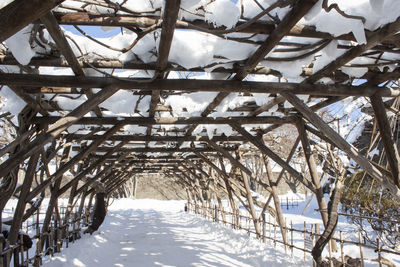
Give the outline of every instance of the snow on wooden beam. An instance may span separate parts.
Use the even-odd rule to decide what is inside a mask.
[[[141,142],[139,141],[148,142],[177,142],[194,141],[198,141],[202,142],[212,140],[215,142],[222,141],[247,141],[241,136],[215,136],[211,139],[207,136],[154,136],[132,135],[114,135],[106,140],[115,141],[134,141]],[[93,135],[73,134],[69,134],[68,137],[71,140],[95,140],[100,139],[103,135]]]
[[[128,153],[181,153],[194,152],[192,153],[199,152],[215,152],[215,150],[211,148],[122,148],[117,152]],[[95,150],[98,152],[108,152],[113,147],[100,147]],[[230,151],[235,151],[237,147],[224,147],[225,150]],[[74,146],[73,151],[80,151],[80,148],[75,147]]]
[[[83,117],[73,122],[75,124],[118,124],[125,125],[129,124],[134,125],[154,125],[163,124],[174,125],[197,124],[228,124],[233,121],[242,124],[278,124],[295,123],[297,119],[293,116],[283,117],[274,116],[250,117],[239,116],[241,117],[169,117],[160,117],[156,118],[142,117],[105,117],[101,118],[95,117]],[[55,117],[35,117],[33,120],[34,123],[54,123],[63,117]]]
[[[318,96],[370,96],[376,93],[383,97],[396,97],[400,95],[399,91],[385,87],[371,86],[329,85],[323,84],[309,84],[266,82],[240,81],[230,80],[207,80],[177,79],[157,80],[150,82],[143,82],[147,80],[123,79],[118,79],[110,77],[83,77],[47,75],[21,74],[0,73],[0,85],[43,87],[54,87],[103,88],[109,86],[113,86],[122,89],[161,90],[173,90],[190,92],[199,91],[224,92],[273,93],[279,93],[283,91],[288,91],[294,94],[300,94]]]

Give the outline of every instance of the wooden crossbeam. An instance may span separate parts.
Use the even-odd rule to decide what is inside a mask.
[[[191,141],[206,142],[211,139],[207,136],[198,136],[200,135],[192,136],[154,136],[132,135],[114,135],[107,140],[114,141],[129,141],[142,142],[140,141],[147,142],[180,142]],[[228,137],[223,135],[221,136],[213,136],[211,140],[216,141],[228,141],[232,142],[247,141],[241,136],[230,136]],[[101,135],[91,135],[91,136],[80,134],[71,134],[67,136],[72,140],[94,140],[98,139],[102,137]]]
[[[4,7],[0,9],[0,42],[4,41],[22,29],[29,24],[41,17],[62,2],[64,0],[15,0],[10,3]]]
[[[52,12],[47,12],[41,19],[42,23],[45,25],[52,38],[56,42],[57,47],[66,59],[69,65],[77,77],[78,76],[86,76],[80,65],[73,51],[63,33],[59,25]],[[83,90],[88,98],[89,99],[93,97],[93,92],[89,89],[84,88]],[[93,109],[93,112],[99,117],[103,117],[100,109],[98,106]]]
[[[376,93],[383,97],[396,97],[400,95],[399,91],[384,87],[372,86],[329,85],[323,84],[317,84],[311,85],[307,84],[266,82],[239,81],[229,80],[206,80],[176,79],[158,80],[151,82],[145,82],[133,79],[117,79],[110,77],[79,77],[59,75],[44,75],[22,74],[0,73],[0,85],[43,87],[75,87],[82,88],[86,87],[91,88],[115,87],[124,89],[159,90],[157,89],[191,92],[197,91],[220,92],[235,92],[264,93],[275,94],[284,91],[290,91],[291,93],[318,96],[370,96]]]
[[[92,26],[125,27],[130,27],[147,28],[155,25],[159,22],[157,18],[147,17],[135,17],[116,14],[103,14],[99,16],[91,16],[85,12],[77,12],[71,13],[59,12],[55,12],[55,15],[59,23],[65,25],[87,25]],[[301,24],[298,24],[291,28],[287,35],[292,36],[298,36],[311,38],[330,39],[334,39],[356,41],[353,34],[346,34],[338,36],[333,36],[329,33],[316,31],[315,27]],[[271,21],[257,21],[253,23],[248,27],[241,27],[246,22],[242,21],[238,21],[236,25],[239,29],[237,32],[244,33],[270,34],[275,28],[275,23]],[[211,23],[201,20],[187,21],[184,19],[179,19],[176,24],[176,28],[181,29],[191,29],[195,30],[199,29],[216,30],[222,30],[222,27],[218,27]]]
[[[119,152],[128,153],[152,153],[156,152],[163,153],[182,153],[195,152],[199,151],[200,152],[214,152],[215,150],[211,148],[158,148],[151,147],[147,148],[128,148],[127,147],[120,149]],[[100,147],[95,151],[100,152],[105,152],[109,151],[112,147]],[[234,147],[225,147],[225,150],[232,151],[236,150],[236,148]],[[80,151],[80,149],[74,146],[73,151]]]
[[[328,64],[320,70],[316,72],[311,76],[304,80],[304,83],[313,83],[326,76],[328,76],[335,70],[349,62],[353,59],[359,56],[364,52],[370,49],[383,41],[384,39],[393,35],[400,31],[400,16],[397,20],[384,26],[384,27],[368,36],[366,44],[359,45],[354,47],[350,49],[345,53],[337,58],[335,60]]]
[[[128,62],[122,62],[116,59],[94,59],[88,58],[84,61],[80,60],[78,61],[80,68],[90,68],[94,67],[97,68],[118,69],[149,70],[157,70],[156,63],[152,62],[148,63],[133,60]],[[69,63],[64,58],[50,57],[43,56],[45,57],[33,57],[29,63],[29,66],[42,67],[46,66],[53,67],[70,67]],[[251,74],[259,74],[281,76],[280,72],[271,69],[267,67],[257,66],[257,68],[251,71]],[[0,65],[19,65],[18,61],[10,54],[0,55]],[[224,66],[224,68],[217,68],[212,71],[215,73],[232,73],[238,71],[238,67],[234,65],[231,69]],[[187,71],[189,70],[179,66],[168,64],[164,71]],[[191,72],[205,72],[204,68],[199,67],[190,69]],[[61,93],[76,93],[76,89],[72,92],[64,91],[58,91]]]
[[[297,119],[293,116],[283,117],[274,116],[252,117],[250,118],[242,116],[240,117],[226,117],[228,118],[220,117],[162,117],[158,118],[140,117],[106,117],[102,118],[92,117],[83,117],[73,122],[75,124],[109,124],[113,125],[117,124],[124,125],[170,125],[199,124],[228,124],[233,121],[242,124],[278,124],[295,123]],[[35,123],[49,123],[51,124],[61,119],[62,117],[53,116],[55,117],[35,117],[32,121]]]

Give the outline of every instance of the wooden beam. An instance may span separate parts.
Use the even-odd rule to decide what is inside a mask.
[[[73,122],[75,124],[106,124],[117,125],[115,124],[125,125],[129,124],[134,125],[159,125],[157,124],[165,125],[204,124],[228,124],[231,122],[236,122],[240,124],[278,124],[295,123],[296,119],[294,116],[288,117],[268,116],[247,118],[249,117],[240,116],[242,117],[226,117],[228,118],[220,117],[162,117],[158,118],[140,117],[105,117],[101,118],[93,117],[83,117]],[[47,123],[51,124],[56,122],[63,117],[35,117],[32,123]]]
[[[64,56],[72,69],[76,76],[86,76],[82,69],[73,51],[63,33],[57,21],[52,12],[48,12],[43,16],[41,18],[42,23],[45,25],[52,38],[56,42],[57,47]],[[88,98],[89,99],[93,97],[93,92],[89,89],[84,88],[83,90]],[[100,109],[97,105],[93,110],[98,117],[103,117]]]
[[[297,0],[291,10],[287,13],[283,19],[273,31],[268,36],[264,43],[246,60],[242,69],[235,75],[234,79],[241,80],[245,78],[257,65],[260,61],[264,59],[266,55],[272,51],[279,42],[296,24],[319,0]]]
[[[10,157],[0,165],[0,177],[4,177],[6,175],[12,170],[21,162],[27,158],[40,151],[44,145],[55,139],[57,137],[65,130],[73,124],[77,120],[81,118],[96,106],[102,102],[115,93],[118,89],[114,87],[110,88],[104,89],[97,93],[94,98],[88,100],[79,106],[64,117],[60,119],[45,131],[38,135],[37,135],[35,139],[25,146],[19,151]]]
[[[41,192],[45,190],[45,188],[51,184],[54,180],[61,179],[62,175],[71,168],[82,159],[86,157],[98,147],[102,143],[120,129],[120,125],[116,125],[105,133],[102,138],[94,141],[87,147],[68,161],[62,164],[56,171],[56,172],[31,191],[27,197],[29,201]]]
[[[373,178],[392,194],[392,196],[399,200],[400,200],[400,189],[379,171],[377,168],[361,155],[359,153],[357,149],[350,144],[327,124],[316,114],[302,101],[297,97],[293,94],[289,92],[282,92],[281,94],[318,129],[333,142],[334,142],[337,147],[343,151],[366,171]]]
[[[71,180],[62,187],[58,192],[58,197],[59,197],[69,189],[75,182],[80,180],[93,171],[97,168],[101,166],[108,157],[121,148],[122,148],[125,143],[126,142],[121,142],[113,148],[100,158],[91,164],[86,168],[83,170]]]
[[[383,97],[396,97],[400,95],[399,91],[385,87],[371,86],[363,86],[335,85],[317,84],[313,85],[292,83],[264,82],[239,81],[231,80],[206,80],[178,79],[156,80],[152,82],[142,82],[145,80],[129,79],[117,79],[110,77],[80,77],[60,75],[44,75],[22,74],[0,73],[0,85],[41,87],[45,86],[54,87],[105,88],[101,91],[108,91],[105,87],[112,88],[127,89],[158,90],[161,88],[164,90],[173,90],[189,92],[199,91],[220,92],[237,92],[260,93],[279,93],[283,91],[289,91],[295,94],[300,94],[318,96],[370,96],[376,93]]]
[[[13,218],[13,223],[11,226],[9,233],[8,240],[12,246],[18,242],[18,234],[21,227],[23,216],[27,202],[26,195],[28,194],[32,184],[32,182],[36,173],[36,168],[39,157],[39,154],[35,154],[29,159],[28,168],[25,175],[24,180],[20,194],[20,197],[16,206]]]
[[[286,162],[270,149],[267,147],[261,139],[254,136],[249,133],[243,128],[239,124],[233,123],[231,123],[232,128],[246,138],[254,145],[264,154],[266,155],[274,161],[284,169],[297,180],[303,184],[309,189],[313,192],[315,193],[314,187],[313,186],[311,182],[304,178],[302,174],[301,174],[293,168]]]
[[[29,24],[33,22],[48,12],[62,2],[64,0],[15,0],[10,3],[4,7],[0,9],[0,42],[4,41],[22,29]]]
[[[198,136],[200,135],[192,136],[154,136],[132,135],[114,135],[107,140],[114,141],[122,141],[141,142],[139,141],[146,142],[183,142],[187,141],[200,142],[207,142],[208,140],[219,141],[234,142],[247,141],[241,136],[230,136],[228,137],[224,135],[218,136],[213,136],[211,139],[207,136]],[[67,136],[72,140],[94,140],[98,139],[102,137],[101,135],[93,135],[89,136],[81,134],[71,134]]]
[[[374,95],[370,97],[371,102],[374,112],[376,121],[377,121],[382,142],[385,150],[386,156],[395,184],[400,188],[400,179],[399,166],[400,160],[398,151],[397,146],[393,141],[392,130],[387,115],[385,106],[383,102],[382,97]]]
[[[316,72],[311,76],[304,80],[303,83],[314,83],[323,77],[328,76],[333,72],[340,67],[344,65],[353,59],[359,56],[364,52],[372,48],[383,41],[384,39],[389,37],[395,34],[400,31],[400,17],[398,17],[397,20],[384,26],[379,30],[375,32],[368,36],[366,44],[359,45],[354,47],[350,49],[345,53],[337,58],[327,65],[320,70]]]
[[[211,148],[167,148],[163,147],[157,148],[146,148],[142,147],[144,148],[124,148],[120,149],[120,152],[131,153],[148,153],[152,152],[153,153],[157,152],[162,153],[173,153],[202,152],[215,152],[215,150]],[[111,147],[100,147],[95,150],[98,152],[106,152],[113,148]],[[237,149],[234,147],[227,147],[224,149],[231,151],[233,151]],[[79,151],[79,148],[73,148],[73,151]]]
[[[145,63],[133,60],[125,63],[115,59],[94,59],[86,58],[85,61],[80,60],[78,61],[81,68],[93,68],[119,69],[148,70],[156,70],[157,68],[155,62]],[[33,57],[27,66],[43,67],[47,66],[52,67],[70,67],[69,63],[63,58],[58,58],[53,56],[51,57]],[[259,66],[250,73],[252,74],[259,74],[281,76],[280,72],[271,69],[267,67]],[[0,65],[19,65],[18,61],[10,54],[0,55]],[[228,68],[224,67],[213,69],[213,73],[232,73],[238,71],[238,66],[233,66],[232,68]],[[189,71],[182,67],[168,64],[165,71]],[[77,93],[76,89],[71,90],[70,88],[66,88],[63,90],[58,89],[58,93]],[[190,69],[191,72],[206,72],[203,68],[199,67]],[[50,88],[48,92],[51,92]]]

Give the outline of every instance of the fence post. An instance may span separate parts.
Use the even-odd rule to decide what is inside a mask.
[[[361,263],[361,267],[364,267],[364,259],[363,252],[362,243],[362,239],[361,232],[358,233],[359,239],[359,243],[360,253]]]
[[[341,260],[342,264],[345,264],[344,260],[344,256],[343,243],[343,238],[342,231],[340,231],[340,242],[341,256]]]
[[[269,229],[269,242],[271,242],[271,218],[270,214],[268,215],[269,219],[268,227]]]
[[[265,223],[266,225],[265,217],[265,213],[262,213],[262,231],[263,235],[262,239],[264,244],[266,241],[266,227]]]
[[[381,239],[377,238],[377,245],[378,259],[379,267],[382,267],[381,258],[382,260],[381,255],[381,249],[380,240]]]
[[[306,223],[304,220],[304,236],[303,234],[304,240],[304,261],[306,261]]]
[[[274,222],[274,248],[276,248],[276,228],[275,219]]]
[[[293,245],[294,241],[293,243],[293,225],[292,220],[290,224],[291,239],[291,255],[293,258],[293,249],[294,251]]]

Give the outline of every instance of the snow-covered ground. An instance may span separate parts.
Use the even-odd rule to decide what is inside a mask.
[[[79,267],[88,266],[236,266],[311,266],[311,255],[307,254],[305,262],[303,251],[295,249],[292,257],[289,249],[286,254],[284,248],[279,242],[275,248],[273,242],[267,239],[266,244],[259,241],[253,234],[249,237],[245,230],[233,230],[230,226],[210,221],[196,214],[183,212],[186,201],[164,201],[148,199],[135,200],[131,199],[119,199],[114,201],[110,207],[105,221],[98,231],[91,236],[86,234],[79,240],[74,243],[70,243],[69,248],[63,248],[61,253],[56,253],[51,260],[47,255],[44,261],[44,266],[75,266]],[[311,224],[319,224],[322,232],[322,223],[314,197],[302,216],[301,215],[309,199],[301,194],[288,193],[280,196],[285,219],[288,225],[292,224],[295,229],[303,230],[306,222],[308,232],[311,228]],[[338,237],[341,230],[345,240],[358,242],[358,228],[347,221],[345,217],[340,216],[335,236]],[[376,260],[378,256],[375,250],[363,248],[365,267],[377,266]],[[344,243],[344,254],[356,258],[360,257],[360,250],[358,246]],[[3,218],[10,218],[17,203],[14,199],[9,201],[3,213]],[[294,246],[304,248],[304,234],[300,232],[293,232]],[[400,257],[393,254],[382,253],[382,256],[400,266]],[[273,237],[273,226],[271,230],[266,226],[266,237]],[[23,230],[33,236],[35,231],[31,228],[26,230],[24,223]],[[339,259],[341,252],[338,243],[339,250],[331,255]],[[42,202],[42,212],[46,210],[48,199]],[[252,224],[242,220],[242,227],[252,227]],[[275,231],[277,239],[282,240],[278,226]],[[286,206],[286,199],[297,204],[293,206]],[[60,206],[66,205],[66,199],[60,199]],[[266,215],[267,222],[273,222],[272,218]],[[328,255],[328,249],[324,249],[323,257]],[[245,209],[241,206],[241,214],[246,215]],[[31,257],[35,250],[35,245],[30,250]],[[223,201],[228,212],[228,201]],[[365,228],[369,232],[373,231],[369,228]]]
[[[206,220],[200,216],[184,212],[184,201],[133,200],[128,199],[117,200],[110,206],[108,215],[100,230],[92,235],[84,235],[82,239],[73,244],[69,248],[54,256],[52,260],[46,259],[44,266],[75,266],[79,267],[88,266],[192,266],[311,266],[311,260],[304,262],[302,256],[291,256],[284,253],[283,249],[275,248],[268,242],[264,244],[255,238],[247,235],[245,231],[233,230],[226,226]]]

